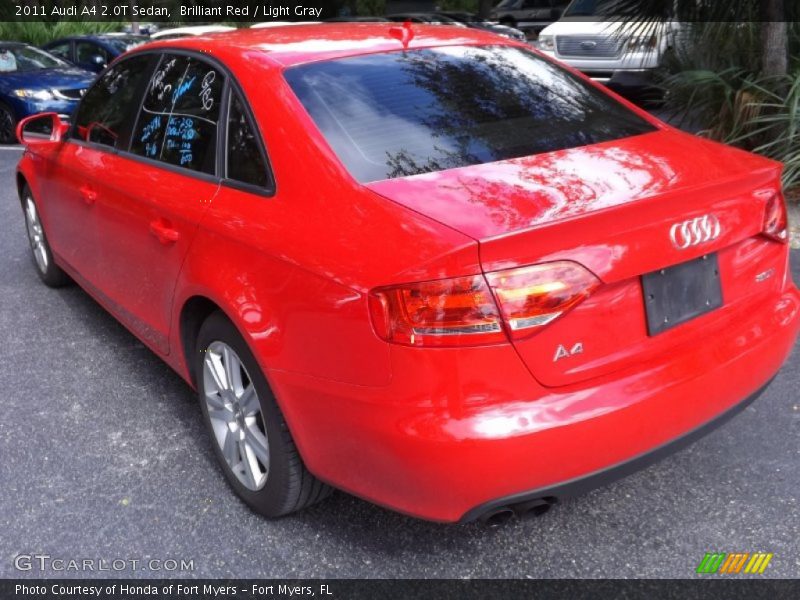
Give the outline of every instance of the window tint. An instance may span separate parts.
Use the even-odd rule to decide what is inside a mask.
[[[154,72],[146,92],[134,135],[131,149],[134,153],[170,164],[210,174],[215,173],[216,145],[221,95],[224,83],[224,76],[208,64],[193,57],[165,55]]]
[[[127,149],[129,134],[129,125],[138,107],[142,87],[148,74],[151,57],[148,55],[129,58],[115,65],[90,88],[81,102],[75,121],[74,135],[80,139],[122,149]]]
[[[76,62],[84,64],[95,64],[95,57],[101,57],[106,64],[111,58],[106,50],[100,46],[96,44],[88,42],[76,42]]]
[[[64,42],[51,47],[47,48],[47,52],[59,58],[66,60],[71,60],[70,55],[70,42]]]
[[[226,162],[227,178],[259,187],[267,187],[269,183],[269,173],[263,158],[256,135],[248,120],[242,103],[238,95],[234,93],[231,97],[231,101],[228,118],[227,135],[227,157]]]
[[[286,79],[334,150],[354,177],[363,182],[405,176],[583,146],[654,131],[654,126],[595,88],[544,59],[522,49],[503,46],[482,47],[450,47],[366,55],[304,65],[287,70]]]

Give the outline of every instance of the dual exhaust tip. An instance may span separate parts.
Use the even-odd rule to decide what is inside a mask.
[[[553,497],[547,497],[543,498],[539,498],[492,509],[480,517],[481,521],[490,527],[499,527],[505,524],[515,517],[531,517],[540,516],[546,513],[557,500]]]

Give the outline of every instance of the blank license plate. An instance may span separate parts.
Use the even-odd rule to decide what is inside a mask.
[[[641,276],[649,335],[653,336],[694,318],[719,308],[723,303],[717,254],[715,253]]]

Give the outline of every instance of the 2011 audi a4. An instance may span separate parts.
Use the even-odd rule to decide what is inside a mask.
[[[88,91],[69,126],[52,114],[28,119],[17,130],[26,147],[16,177],[36,269],[47,286],[76,281],[197,390],[216,456],[232,488],[255,510],[267,516],[281,516],[320,500],[333,486],[399,511],[432,520],[459,521],[535,508],[625,474],[694,439],[745,406],[763,390],[789,354],[797,334],[800,297],[789,276],[786,216],[778,163],[677,131],[520,43],[470,29],[382,24],[329,24],[281,27],[154,43],[137,48],[112,64]]]

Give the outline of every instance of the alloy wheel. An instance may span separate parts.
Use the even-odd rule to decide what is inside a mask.
[[[37,266],[42,273],[46,273],[48,266],[48,257],[43,230],[38,215],[35,204],[32,198],[28,197],[25,204],[25,214],[27,230],[30,243]]]
[[[214,436],[229,469],[246,488],[255,491],[261,489],[266,482],[269,471],[270,457],[265,425],[261,405],[253,383],[238,355],[230,346],[220,341],[214,341],[206,349],[203,364],[204,397]]]

